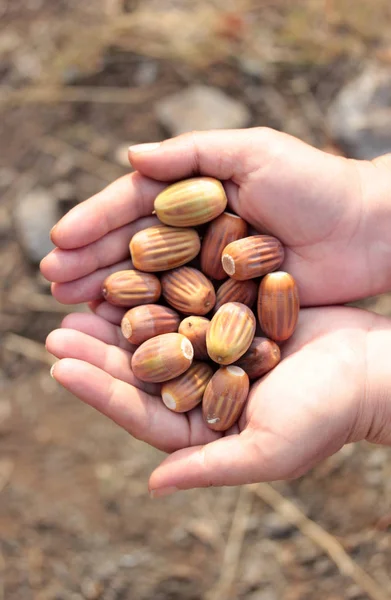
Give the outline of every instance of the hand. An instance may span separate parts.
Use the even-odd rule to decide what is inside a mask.
[[[135,148],[129,155],[138,172],[123,178],[66,215],[51,234],[58,248],[42,261],[42,273],[53,283],[52,292],[59,301],[68,303],[90,301],[96,315],[71,315],[65,318],[62,329],[49,334],[47,348],[61,359],[55,366],[54,376],[62,385],[127,429],[133,435],[171,454],[151,476],[150,487],[157,495],[173,490],[212,485],[225,485],[297,477],[350,441],[363,440],[391,444],[391,386],[387,356],[391,348],[391,323],[385,318],[348,307],[323,307],[386,291],[390,287],[391,247],[388,238],[391,216],[386,200],[391,184],[388,164],[349,161],[320,152],[291,137],[270,130],[252,129],[243,131],[195,133],[169,140],[152,149]],[[118,325],[124,311],[99,302],[99,286],[107,274],[128,264],[128,240],[136,230],[149,225],[154,197],[165,185],[157,182],[178,180],[199,173],[224,180],[231,207],[257,229],[277,236],[286,247],[286,259],[282,268],[290,272],[298,282],[302,306],[324,306],[302,309],[296,334],[282,347],[282,363],[254,385],[239,423],[222,437],[204,427],[199,407],[186,416],[169,412],[155,395],[159,390],[136,381],[129,368],[130,349],[121,337]]]

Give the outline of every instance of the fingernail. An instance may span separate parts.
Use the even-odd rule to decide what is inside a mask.
[[[54,370],[57,363],[56,361],[51,367],[50,370],[50,376],[54,379],[55,379],[54,376]]]
[[[159,488],[161,489],[150,490],[150,497],[154,499],[155,498],[163,497],[166,496],[171,495],[179,491],[179,488],[178,488],[174,486],[168,486],[170,487]]]
[[[57,227],[57,224],[53,226],[50,231],[49,236],[52,241],[53,241],[53,235]]]
[[[153,143],[148,143],[140,144],[132,146],[129,147],[129,152],[134,153],[140,153],[153,151],[159,148],[160,144],[160,142],[157,142]]]

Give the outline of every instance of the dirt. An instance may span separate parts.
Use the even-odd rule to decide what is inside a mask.
[[[0,600],[204,600],[228,568],[223,558],[240,488],[193,490],[159,500],[150,500],[147,493],[148,476],[165,455],[136,440],[59,387],[49,376],[46,358],[35,351],[26,356],[24,343],[21,353],[5,345],[0,351]],[[336,57],[334,65],[283,65],[272,78],[286,92],[284,105],[276,112],[260,91],[259,77],[246,73],[237,61],[225,58],[203,68],[177,56],[172,59],[151,57],[151,53],[106,46],[97,53],[101,60],[82,68],[72,82],[72,87],[137,87],[137,74],[151,60],[156,67],[156,80],[146,86],[150,99],[129,105],[94,102],[19,103],[2,107],[0,165],[2,188],[0,235],[0,335],[4,341],[12,333],[43,344],[47,334],[59,325],[66,309],[50,302],[49,290],[18,244],[12,220],[12,206],[19,194],[36,183],[48,189],[65,180],[73,185],[73,197],[60,205],[63,212],[94,193],[127,169],[114,161],[116,149],[122,144],[157,140],[166,137],[151,108],[163,93],[179,90],[189,80],[216,85],[246,103],[252,111],[254,125],[260,123],[301,133],[302,137],[322,147],[328,139],[320,121],[307,122],[302,95],[292,93],[291,81],[299,76],[309,82],[318,106],[325,104],[347,74],[358,68],[354,53]],[[347,447],[295,482],[276,482],[275,487],[341,543],[352,558],[381,585],[385,597],[391,597],[391,449],[361,444]],[[297,528],[288,525],[268,506],[254,495],[245,522],[245,533],[233,582],[225,598],[253,600],[310,600],[316,595],[319,600],[367,600],[371,598],[347,575],[341,575],[333,561]],[[15,68],[15,54],[28,53],[29,47],[9,42],[10,31],[28,40],[52,36],[63,21],[99,23],[102,15],[96,8],[97,4],[110,15],[118,10],[132,15],[138,2],[81,3],[39,1],[0,3],[0,14],[7,27],[0,35],[0,46],[8,34],[9,52],[3,53],[0,68],[1,83],[16,89],[26,85],[46,85],[27,68],[28,76],[21,76]],[[391,316],[391,295],[360,302],[363,307]],[[104,161],[107,171],[87,159],[86,155]],[[56,152],[47,139],[63,142]],[[39,43],[30,49],[33,57]]]

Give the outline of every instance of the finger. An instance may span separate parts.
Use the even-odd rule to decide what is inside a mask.
[[[128,309],[115,306],[105,301],[99,303],[93,308],[93,312],[107,321],[115,325],[119,325],[121,322],[124,315]]]
[[[120,327],[116,326],[100,316],[81,313],[72,313],[65,316],[61,324],[61,327],[67,329],[73,329],[94,337],[100,340],[106,344],[113,345],[128,351],[134,351],[132,345],[126,340],[122,334]]]
[[[51,232],[51,238],[54,244],[63,249],[72,249],[79,248],[96,241],[112,231],[140,218],[152,214],[154,198],[165,186],[136,173],[132,173],[119,179],[91,198],[81,203],[69,211],[55,226]]]
[[[201,174],[224,180],[232,179],[237,182],[242,181],[254,165],[259,165],[259,149],[254,150],[254,133],[252,129],[245,129],[241,130],[227,130],[190,132],[154,145],[145,144],[134,146],[129,149],[129,159],[133,167],[147,176],[163,181],[170,181]]]
[[[273,436],[264,431],[255,441],[251,432],[247,431],[237,435],[231,435],[217,440],[204,446],[182,449],[176,452],[163,461],[150,477],[149,486],[152,497],[166,495],[166,491],[175,489],[182,490],[214,486],[230,486],[265,481],[284,479],[290,475],[292,466],[289,461],[283,460],[279,462],[275,459],[279,454],[276,450]],[[292,456],[292,463],[296,460]]]
[[[67,304],[74,304],[92,301],[102,298],[102,285],[106,277],[112,273],[122,270],[131,269],[133,263],[129,260],[98,270],[91,274],[72,282],[62,283],[53,283],[51,287],[52,294],[60,303]]]
[[[51,332],[48,336],[46,342],[46,346],[51,354],[59,358],[73,358],[87,362],[105,371],[113,377],[119,379],[151,394],[160,394],[160,385],[156,384],[148,384],[137,379],[134,375],[131,369],[131,361],[132,355],[130,352],[113,345],[107,344],[97,338],[76,330],[63,328]]]
[[[168,410],[160,399],[116,378],[97,367],[84,361],[71,358],[64,358],[56,363],[52,369],[52,376],[65,388],[84,402],[108,417],[135,437],[164,451],[169,452],[188,445],[189,433],[188,421],[183,414],[175,413]]]
[[[113,264],[130,257],[129,244],[131,239],[134,234],[141,230],[154,225],[160,221],[155,217],[147,217],[138,220],[117,230],[111,232],[100,239],[88,245],[81,248],[70,250],[64,250],[57,247],[43,259],[40,265],[41,272],[46,279],[53,282],[69,282],[80,278],[94,272],[99,269]]]

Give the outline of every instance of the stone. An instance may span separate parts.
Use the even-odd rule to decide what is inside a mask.
[[[363,70],[361,74],[343,87],[329,108],[327,115],[327,121],[329,133],[333,140],[341,147],[348,157],[360,159],[372,159],[380,155],[391,152],[391,68],[371,64]]]
[[[242,128],[249,124],[251,117],[250,112],[244,104],[232,98],[219,89],[210,86],[200,85],[192,85],[186,89],[162,99],[155,106],[155,112],[160,123],[174,136],[187,132],[196,130],[227,129]]]
[[[13,214],[15,227],[19,243],[23,251],[29,260],[34,264],[38,264],[54,247],[50,239],[50,230],[57,222],[59,217],[57,204],[54,196],[44,189],[37,187],[20,198],[16,203]]]

